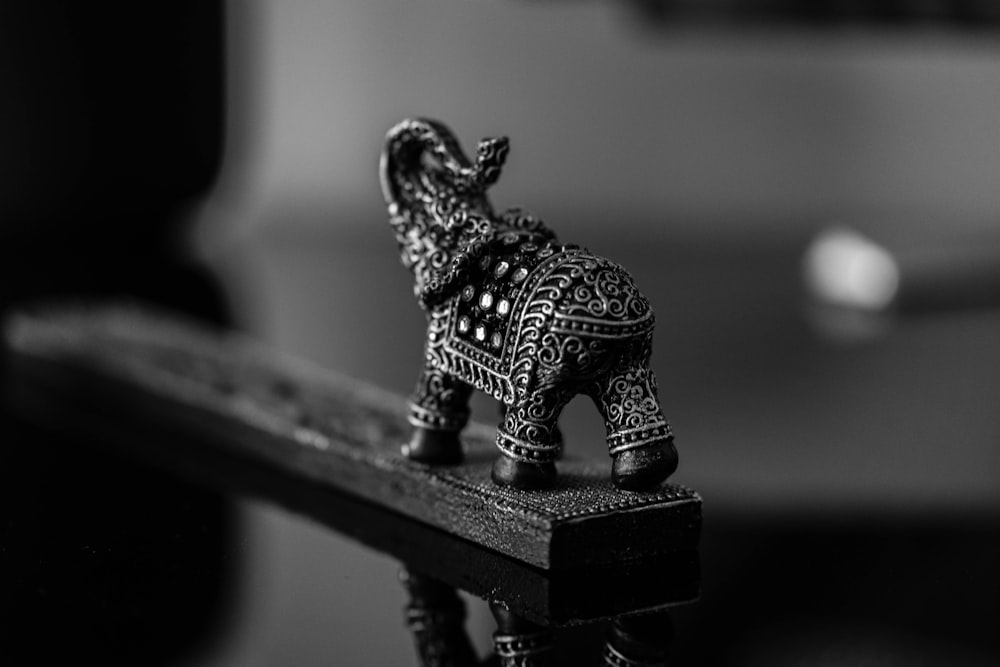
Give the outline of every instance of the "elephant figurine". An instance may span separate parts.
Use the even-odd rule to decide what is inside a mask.
[[[574,395],[590,395],[605,420],[613,483],[622,490],[639,491],[655,488],[677,468],[677,455],[670,426],[659,405],[654,374],[649,365],[654,321],[653,310],[628,273],[618,265],[579,246],[561,243],[540,219],[515,208],[496,215],[485,193],[498,179],[509,149],[506,137],[481,140],[474,163],[467,159],[450,129],[431,119],[408,119],[388,131],[380,165],[381,185],[403,264],[414,273],[414,292],[428,319],[424,365],[408,411],[414,434],[402,451],[409,459],[434,464],[458,463],[463,458],[459,434],[469,419],[468,399],[474,387],[501,401],[503,417],[495,438],[500,453],[491,470],[494,483],[524,489],[550,488],[557,480],[555,463],[563,448],[556,418]]]

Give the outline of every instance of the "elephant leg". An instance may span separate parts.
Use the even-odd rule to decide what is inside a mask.
[[[418,379],[417,386],[409,405],[409,421],[414,427],[411,440],[402,447],[403,455],[412,460],[432,464],[455,464],[461,462],[463,456],[459,433],[469,420],[468,403],[472,388],[464,382],[438,369],[425,368]]]
[[[557,419],[562,410],[575,393],[563,386],[549,386],[536,390],[520,401],[507,407],[503,420],[497,432],[496,443],[501,452],[493,465],[492,478],[496,484],[525,489],[536,489],[550,487],[556,479],[555,462],[561,454],[561,438],[558,434]]]
[[[557,450],[555,460],[561,459],[564,451],[564,438],[558,422],[552,432],[552,440]],[[499,401],[498,406],[499,417],[501,422],[505,419],[508,409],[507,405]]]
[[[671,429],[658,402],[655,376],[649,365],[650,348],[648,338],[633,353],[625,356],[622,366],[612,371],[595,384],[591,394],[605,421],[609,454],[613,458],[612,479],[618,488],[635,491],[653,489],[673,473],[677,466],[678,458]]]

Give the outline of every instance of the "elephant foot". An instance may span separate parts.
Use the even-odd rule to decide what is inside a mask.
[[[629,491],[646,491],[655,489],[676,470],[678,463],[678,455],[672,439],[653,444],[623,451],[615,456],[612,468],[612,480],[617,488]]]
[[[497,485],[507,486],[524,490],[536,490],[548,488],[554,485],[556,478],[556,468],[553,462],[539,463],[532,463],[516,460],[504,454],[500,454],[495,461],[492,468],[492,479]]]
[[[463,452],[458,432],[434,430],[415,427],[410,441],[401,446],[403,455],[410,460],[422,463],[441,465],[453,465],[463,462]]]

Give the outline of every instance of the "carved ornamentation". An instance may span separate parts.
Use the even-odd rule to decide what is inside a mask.
[[[417,432],[404,450],[411,458],[432,462],[454,462],[461,457],[457,434],[468,421],[467,401],[472,388],[488,393],[506,406],[496,442],[501,454],[492,474],[496,482],[530,489],[552,484],[562,445],[556,422],[564,406],[575,394],[589,394],[605,419],[613,479],[619,487],[636,490],[655,487],[677,467],[672,433],[658,403],[655,379],[649,365],[654,318],[650,305],[624,268],[579,246],[561,243],[539,218],[515,208],[497,216],[486,196],[486,189],[497,180],[509,149],[505,138],[480,141],[475,163],[467,159],[449,130],[433,120],[406,120],[389,131],[381,164],[381,183],[404,266],[413,271],[415,295],[428,316],[425,362],[411,405],[410,420]]]

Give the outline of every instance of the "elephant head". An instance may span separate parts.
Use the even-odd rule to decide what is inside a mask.
[[[479,143],[475,163],[466,158],[453,134],[441,124],[428,119],[410,119],[400,123],[389,131],[381,158],[380,171],[382,191],[389,210],[389,218],[399,245],[403,264],[414,273],[414,290],[423,307],[429,308],[448,299],[467,277],[471,265],[484,255],[497,227],[496,216],[485,192],[498,180],[508,152],[508,141],[505,137],[485,139]]]

